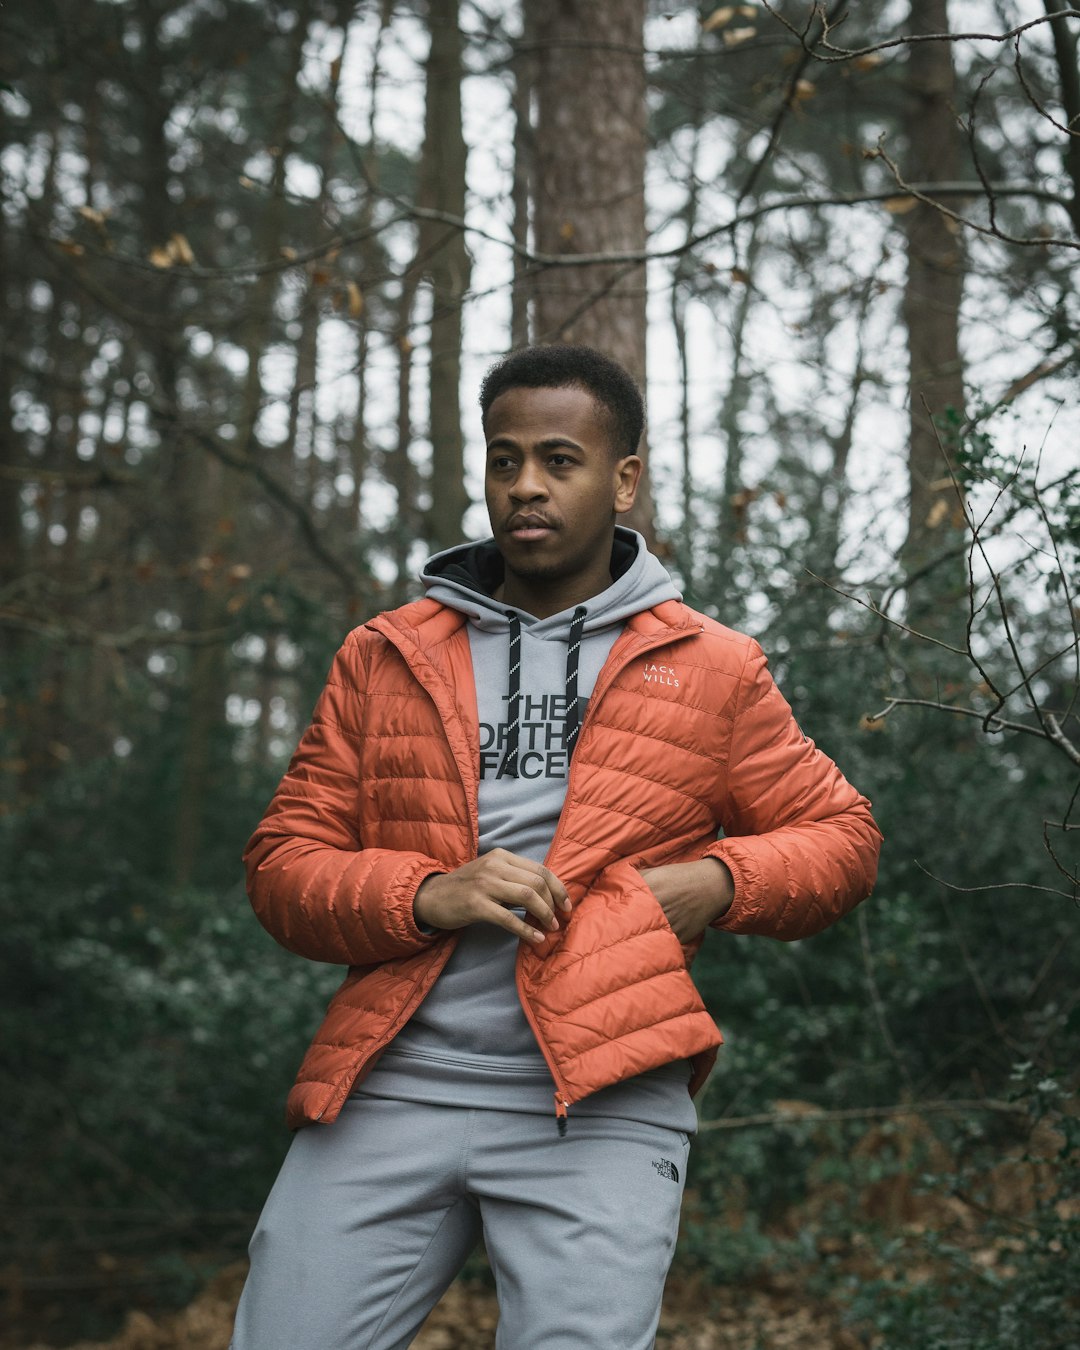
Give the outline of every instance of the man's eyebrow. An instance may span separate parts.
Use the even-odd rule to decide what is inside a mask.
[[[583,446],[571,437],[567,435],[556,434],[545,438],[535,444],[541,450],[567,447],[583,451]],[[504,446],[519,447],[519,441],[514,437],[504,433],[496,436],[487,442],[488,449]]]

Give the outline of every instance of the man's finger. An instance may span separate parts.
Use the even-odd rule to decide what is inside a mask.
[[[548,885],[549,890],[555,903],[566,912],[572,908],[568,893],[562,882],[545,866],[541,864],[540,869]]]
[[[559,926],[553,902],[545,887],[543,891],[538,888],[539,878],[534,874],[529,874],[529,880],[522,879],[520,872],[513,878],[506,878],[490,888],[488,892],[489,897],[509,908],[523,908],[545,928],[555,929]]]
[[[482,921],[489,922],[504,929],[516,937],[534,944],[543,940],[544,934],[542,930],[527,923],[509,909],[496,901],[492,901],[478,918]]]

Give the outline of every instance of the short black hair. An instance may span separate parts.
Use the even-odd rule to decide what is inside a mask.
[[[527,347],[509,354],[489,369],[481,385],[479,400],[484,420],[495,398],[513,388],[554,388],[577,387],[590,393],[606,414],[614,452],[618,458],[636,454],[644,427],[645,411],[641,392],[631,375],[615,360],[587,345],[551,344]]]

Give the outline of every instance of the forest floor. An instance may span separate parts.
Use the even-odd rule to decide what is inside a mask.
[[[1060,1159],[1064,1136],[1043,1121],[1025,1142],[1005,1152],[979,1180],[983,1200],[974,1206],[949,1189],[927,1190],[918,1178],[925,1163],[945,1171],[950,1162],[924,1122],[911,1118],[870,1129],[854,1150],[867,1163],[879,1158],[890,1163],[854,1193],[845,1181],[812,1175],[805,1201],[789,1210],[775,1237],[812,1233],[818,1257],[800,1268],[797,1260],[724,1284],[675,1275],[668,1284],[657,1341],[657,1350],[873,1350],[882,1341],[868,1325],[854,1326],[844,1297],[866,1282],[885,1279],[945,1288],[953,1270],[936,1268],[929,1236],[947,1237],[972,1270],[988,1271],[1003,1290],[1015,1275],[1015,1254],[1025,1245],[1008,1228],[995,1234],[986,1217],[996,1214],[1021,1222],[1049,1203],[1062,1221],[1080,1219],[1080,1196],[1059,1196]],[[246,1272],[246,1262],[207,1254],[185,1271],[201,1270],[203,1286],[184,1308],[165,1310],[154,1303],[149,1253],[119,1257],[100,1252],[81,1272],[23,1268],[17,1262],[0,1270],[0,1350],[222,1350],[227,1350],[234,1312]],[[499,1311],[490,1285],[478,1279],[457,1281],[433,1311],[414,1343],[414,1350],[491,1350]],[[809,1294],[808,1283],[821,1278],[823,1261],[832,1268],[831,1299]],[[90,1338],[89,1327],[121,1326],[114,1334]],[[846,1214],[839,1226],[825,1220],[830,1210]],[[1028,1344],[1077,1345],[1051,1337]],[[142,1301],[129,1297],[140,1284],[147,1292]],[[693,1210],[694,1196],[688,1191],[686,1209]]]
[[[765,1287],[751,1291],[711,1293],[704,1308],[701,1288],[670,1282],[657,1340],[658,1350],[756,1350],[763,1345],[775,1350],[858,1350],[867,1343],[841,1325],[839,1309],[810,1301],[795,1288]],[[246,1262],[237,1262],[223,1269],[185,1309],[154,1318],[142,1311],[130,1311],[121,1332],[107,1341],[82,1340],[69,1345],[69,1350],[227,1350],[234,1310],[246,1270]],[[414,1344],[414,1350],[491,1350],[498,1310],[493,1291],[481,1284],[460,1282],[453,1285],[429,1317]],[[37,1340],[23,1350],[52,1350],[46,1343]]]

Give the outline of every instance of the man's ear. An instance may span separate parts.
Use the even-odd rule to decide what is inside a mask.
[[[618,459],[615,470],[615,512],[621,514],[630,511],[633,505],[644,468],[642,459],[635,454]]]

